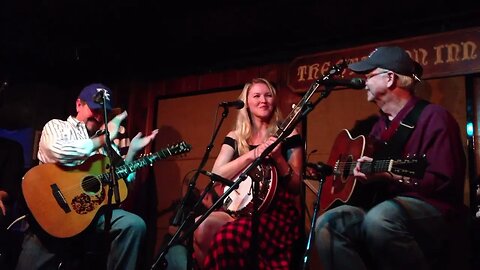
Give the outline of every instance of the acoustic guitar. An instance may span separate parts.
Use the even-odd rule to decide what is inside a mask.
[[[325,178],[322,189],[319,212],[322,213],[329,209],[342,204],[346,204],[359,205],[367,207],[375,203],[377,195],[377,183],[366,184],[354,177],[353,172],[359,158],[365,155],[371,156],[373,149],[373,144],[367,141],[366,136],[359,136],[353,139],[348,130],[342,130],[337,136],[331,150],[328,165],[333,166],[333,174]],[[371,162],[364,162],[360,169],[365,174],[371,173],[388,172],[414,179],[422,179],[427,162],[425,156],[418,157],[414,156],[403,159],[397,159],[375,160]],[[414,185],[419,184],[413,181],[405,180],[404,184]]]
[[[90,157],[80,165],[72,167],[63,166],[58,164],[50,163],[38,165],[29,170],[23,178],[22,185],[23,196],[32,215],[43,230],[54,237],[65,238],[75,236],[87,228],[102,207],[108,203],[107,193],[111,175],[109,171],[110,163],[106,156],[98,154]],[[191,146],[184,142],[181,142],[121,166],[115,168],[115,176],[118,180],[118,185],[121,202],[127,198],[127,186],[123,178],[131,173],[156,161],[191,151]]]

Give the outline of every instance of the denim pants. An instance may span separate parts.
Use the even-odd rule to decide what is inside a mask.
[[[111,226],[109,233],[109,237],[111,240],[106,264],[108,269],[120,269],[131,270],[136,269],[137,258],[146,230],[145,222],[138,216],[129,212],[120,209],[116,209],[112,211]],[[47,241],[31,231],[25,235],[16,270],[39,269],[56,269],[62,260],[59,255],[70,248],[68,242],[55,239],[51,239],[51,241]],[[103,231],[105,223],[103,214],[97,221],[92,231],[88,232],[97,239],[89,240],[98,246],[102,246],[105,240]]]
[[[395,269],[430,269],[427,256],[439,255],[444,247],[448,230],[445,220],[439,211],[429,204],[418,199],[407,197],[397,197],[380,203],[366,212],[360,208],[348,205],[343,205],[327,211],[317,219],[315,244],[322,264],[325,270],[332,269],[342,270],[353,269],[380,269],[384,270]]]

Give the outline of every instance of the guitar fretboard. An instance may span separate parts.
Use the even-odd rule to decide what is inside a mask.
[[[118,178],[123,178],[127,176],[131,173],[141,168],[151,165],[155,162],[161,159],[164,159],[173,155],[174,155],[190,151],[191,146],[183,142],[178,145],[163,149],[153,154],[149,155],[115,168],[115,176]],[[99,179],[104,182],[109,182],[110,173],[106,172],[98,176]]]
[[[385,172],[390,171],[392,162],[392,160],[375,160],[372,162],[366,162],[362,164],[360,170],[364,173],[372,173]],[[355,166],[355,164],[353,164],[352,173]]]
[[[361,168],[361,172],[366,173],[371,173],[386,172],[391,170],[393,160],[375,160],[372,162],[366,162],[362,163]],[[357,163],[358,162],[349,161],[347,162],[337,162],[336,166],[335,167],[335,174],[353,175],[353,172]]]
[[[126,177],[127,176],[131,173],[141,168],[151,165],[158,160],[167,158],[168,157],[172,155],[172,154],[167,148],[166,150],[162,150],[153,154],[139,159],[126,164],[116,168],[116,176],[120,178]]]

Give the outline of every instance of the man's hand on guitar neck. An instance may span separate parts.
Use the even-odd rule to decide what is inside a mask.
[[[366,182],[371,182],[391,180],[400,182],[406,180],[405,177],[389,172],[367,173],[362,172],[361,167],[362,169],[362,164],[366,162],[372,162],[373,158],[365,156],[363,156],[357,160],[357,163],[353,171],[353,175],[357,178],[361,179],[361,181]]]

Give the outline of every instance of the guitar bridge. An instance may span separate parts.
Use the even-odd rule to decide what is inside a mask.
[[[64,211],[66,213],[72,212],[62,193],[56,184],[52,184],[51,187],[53,196],[59,205]]]

